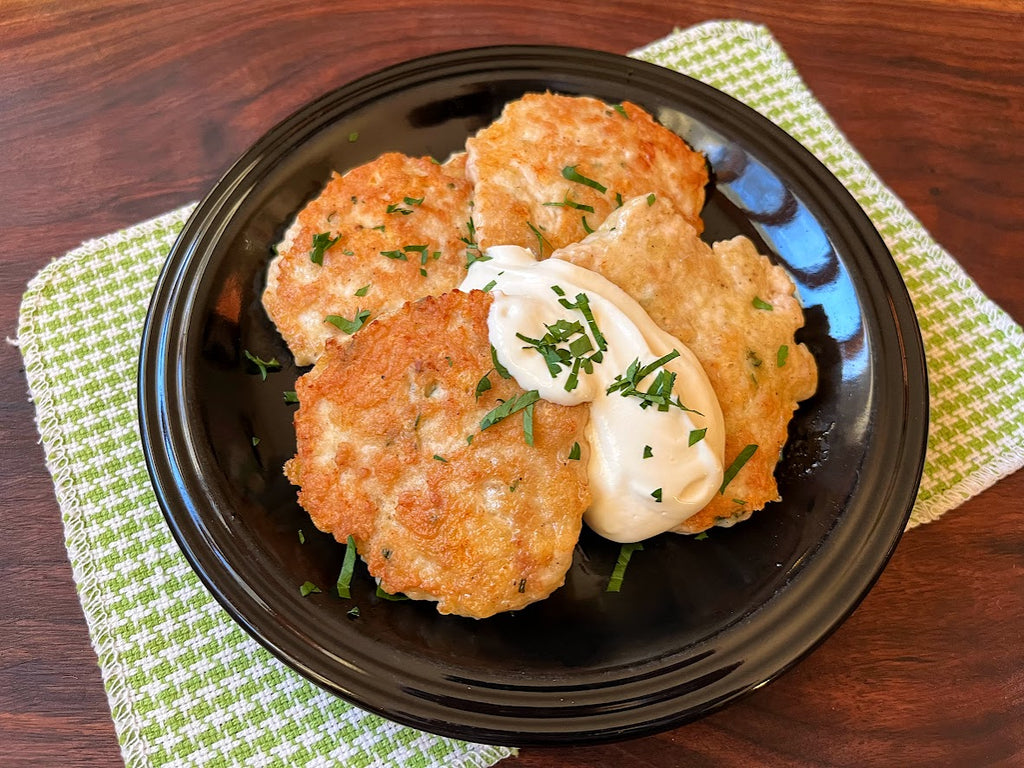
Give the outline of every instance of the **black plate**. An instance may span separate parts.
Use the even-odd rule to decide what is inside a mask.
[[[447,53],[395,66],[327,94],[274,128],[239,160],[194,212],[173,250],[154,294],[142,346],[139,399],[143,444],[158,499],[175,538],[212,594],[247,631],[300,674],[367,710],[436,733],[490,743],[527,744],[608,740],[659,730],[713,711],[777,676],[812,649],[848,615],[878,577],[905,526],[922,470],[927,424],[926,374],[920,335],[906,290],[881,238],[847,192],[809,153],[759,115],[718,91],[662,68],[614,55],[566,48],[512,46]],[[548,599],[519,612],[479,621],[438,615],[431,604],[379,600],[366,570],[357,571],[352,602],[331,595],[343,549],[313,529],[280,470],[294,450],[291,407],[282,401],[299,372],[259,304],[265,268],[287,223],[336,170],[345,170],[389,150],[445,157],[523,92],[547,90],[637,102],[707,155],[715,173],[704,215],[708,240],[746,234],[792,274],[807,312],[803,337],[820,364],[820,391],[797,412],[779,475],[783,500],[732,529],[715,529],[705,541],[664,534],[634,556],[621,594],[603,591],[619,548],[585,531],[565,586]],[[285,363],[264,382],[243,357],[244,349]],[[317,583],[325,592],[301,598],[299,584]]]

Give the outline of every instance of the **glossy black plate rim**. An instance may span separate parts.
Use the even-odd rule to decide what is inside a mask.
[[[842,185],[810,153],[767,120],[725,94],[670,70],[621,56],[573,48],[545,46],[504,46],[448,52],[406,62],[367,76],[323,96],[274,127],[235,164],[197,208],[179,236],[157,284],[144,331],[140,356],[139,411],[144,451],[156,494],[172,534],[207,588],[237,622],[280,659],[312,681],[363,708],[401,723],[448,736],[483,742],[521,745],[605,741],[657,731],[708,714],[776,678],[811,651],[849,615],[875,582],[893,552],[912,509],[923,466],[927,429],[927,389],[923,348],[913,309],[899,272],[873,225]],[[207,490],[185,422],[190,395],[186,372],[174,364],[209,256],[207,246],[222,234],[240,197],[248,194],[293,142],[332,120],[336,109],[424,80],[477,73],[482,77],[497,69],[550,79],[555,90],[560,72],[612,79],[627,84],[636,78],[672,94],[688,112],[718,120],[736,117],[732,129],[767,158],[784,161],[799,183],[821,190],[815,202],[829,211],[831,225],[860,247],[878,273],[878,289],[869,295],[873,315],[894,328],[893,344],[875,351],[877,363],[902,379],[901,400],[893,406],[905,423],[899,439],[876,456],[878,513],[867,528],[839,527],[826,536],[810,562],[764,607],[730,627],[732,650],[716,649],[712,638],[683,663],[662,669],[626,670],[612,680],[588,680],[582,674],[579,685],[495,685],[463,680],[449,670],[408,669],[400,686],[391,680],[387,661],[359,648],[346,660],[309,644],[304,628],[267,623],[267,603],[247,586],[236,565],[244,555],[203,525],[201,501]],[[752,660],[735,649],[750,648],[767,631],[774,639],[773,647]],[[824,582],[832,589],[828,602],[816,593]]]

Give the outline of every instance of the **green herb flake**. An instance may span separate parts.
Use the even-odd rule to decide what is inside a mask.
[[[703,415],[698,411],[686,407],[677,396],[673,399],[673,391],[676,374],[662,367],[680,354],[676,349],[671,352],[642,367],[638,358],[631,363],[623,374],[617,375],[606,391],[607,395],[618,391],[623,397],[631,396],[639,398],[642,410],[655,405],[659,411],[666,412],[672,406],[687,412]],[[640,388],[643,381],[657,370],[652,382],[646,391]]]
[[[725,489],[756,451],[758,447],[756,444],[749,444],[743,448],[730,465],[725,471],[723,477],[723,481],[719,490],[720,495],[724,494]]]
[[[570,181],[588,186],[598,191],[603,194],[607,191],[607,187],[600,183],[581,174],[576,170],[578,166],[575,165],[571,166],[567,166],[562,169],[562,177]]]
[[[256,436],[252,436],[251,439],[251,445],[254,447],[258,446],[260,442],[260,438]]]
[[[542,235],[543,227],[535,226],[532,222],[528,221],[526,223],[528,227],[537,239],[538,243],[538,257],[543,257],[544,247],[546,244],[550,250],[554,250],[549,241]]]
[[[526,406],[523,412],[523,425],[524,439],[527,445],[534,446],[534,413],[535,403],[531,403]]]
[[[354,131],[349,133],[348,138],[348,142],[353,143],[357,141],[359,137],[359,133]]]
[[[622,104],[616,104],[611,107],[626,119],[630,119],[628,114],[625,108]]]
[[[341,569],[336,582],[336,592],[339,597],[348,599],[352,597],[350,587],[356,561],[357,549],[353,536],[349,535],[347,538],[345,553]]]
[[[649,445],[645,445],[643,449],[642,458],[644,459],[653,458],[653,448]]]
[[[358,297],[365,297],[371,287],[371,284],[366,284],[355,291],[354,295]]]
[[[442,456],[438,455],[439,454],[434,454],[433,457],[434,460],[444,463],[448,463],[448,460]]]
[[[595,209],[590,205],[580,203],[571,199],[567,191],[562,201],[558,202],[546,202],[541,205],[551,207],[564,207],[583,211],[589,213],[594,213]]]
[[[704,531],[694,536],[694,541],[703,541],[709,538],[708,532]]]
[[[646,198],[646,200],[648,207],[653,206],[656,200],[656,197],[654,193],[650,193]]]
[[[340,236],[336,237],[332,239],[329,232],[322,232],[313,235],[312,242],[312,247],[310,251],[310,261],[318,265],[322,265],[325,252],[336,244],[340,240]]]
[[[305,544],[306,540],[304,533],[302,529],[298,529],[297,534],[299,543],[301,544]]]
[[[365,323],[370,314],[370,310],[357,310],[356,314],[352,320],[336,315],[327,315],[324,321],[333,325],[345,333],[351,335],[360,329]]]
[[[688,441],[688,446],[692,447],[694,445],[704,439],[708,428],[702,428],[700,429],[695,429],[690,431]]]
[[[572,446],[568,455],[568,460],[580,460],[581,456],[581,448],[579,442],[574,442]]]
[[[360,610],[358,606],[354,606],[347,612],[347,616],[354,618],[359,618],[360,614]]]
[[[770,303],[766,302],[759,297],[755,296],[751,303],[753,307],[759,310],[768,311],[772,311],[773,307]]]
[[[314,593],[319,593],[323,591],[316,585],[310,581],[306,581],[301,585],[299,589],[301,596],[305,597]]]
[[[477,240],[475,225],[471,216],[466,223],[468,235],[458,239],[466,245],[466,259],[465,268],[468,270],[474,263],[488,261],[492,259],[482,252],[479,247]]]
[[[483,376],[478,382],[475,389],[475,398],[478,399],[484,392],[489,391],[492,387],[489,377],[489,372]]]
[[[408,600],[409,598],[402,594],[391,594],[382,589],[378,583],[376,590],[376,596],[382,599],[395,602]]]
[[[777,367],[780,368],[784,366],[788,358],[789,349],[787,345],[781,345],[777,351],[776,360]]]
[[[504,379],[510,379],[511,375],[505,366],[501,364],[499,360],[498,361],[497,350],[491,345],[491,358],[495,371]]]
[[[482,291],[486,293],[491,291],[496,285],[496,280],[492,280],[488,282],[484,287],[483,285]]]
[[[265,381],[269,371],[275,371],[281,369],[281,364],[274,358],[268,360],[264,360],[259,357],[254,355],[247,350],[243,350],[244,357],[256,366],[261,376],[261,380]]]
[[[656,502],[661,503],[662,501],[662,488],[658,488],[652,491],[650,495],[654,498]]]
[[[480,429],[484,430],[498,423],[514,413],[525,409],[540,399],[539,392],[535,390],[530,390],[498,405],[484,416],[480,423]]]
[[[413,213],[413,210],[410,208],[403,208],[400,204],[396,203],[394,204],[389,204],[386,208],[386,214],[392,214],[409,215]]]
[[[405,252],[401,250],[390,250],[386,251],[380,251],[380,255],[384,256],[389,259],[401,261],[408,261],[407,256]]]
[[[591,234],[595,231],[589,224],[585,216],[581,216],[581,222],[582,226],[586,234]]]
[[[287,390],[283,392],[283,399],[286,404],[295,404],[299,403],[299,400],[297,394],[294,390]]]
[[[625,543],[621,545],[617,560],[606,588],[606,592],[619,592],[621,588],[627,567],[634,552],[638,550],[643,550],[643,545],[640,543]]]

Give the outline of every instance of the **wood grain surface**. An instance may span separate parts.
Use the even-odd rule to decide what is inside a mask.
[[[740,18],[767,24],[830,114],[875,170],[990,296],[1020,322],[1024,319],[1024,7],[1020,0],[877,0],[743,3],[519,0],[515,2],[221,0],[151,3],[116,0],[0,0],[0,312],[4,336],[15,337],[18,304],[27,282],[45,264],[79,244],[200,198],[243,150],[275,123],[320,93],[384,66],[431,52],[498,43],[565,43],[625,54],[680,27],[715,18]],[[513,765],[529,768],[552,766],[1024,766],[1024,473],[1016,473],[945,517],[906,536],[877,585],[848,621],[801,664],[731,708],[667,733],[609,745],[577,748],[524,749]],[[0,368],[0,766],[117,766],[122,760],[64,548],[60,514],[38,442],[19,354],[5,343]]]

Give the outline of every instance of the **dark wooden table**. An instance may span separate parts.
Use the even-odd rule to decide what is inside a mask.
[[[516,2],[212,0],[145,4],[111,0],[7,0],[0,5],[0,303],[3,335],[14,337],[19,300],[27,282],[44,264],[80,243],[198,199],[244,149],[275,122],[326,90],[390,63],[442,50],[505,42],[570,44],[623,53],[695,22],[713,18],[744,18],[769,25],[815,93],[864,157],[994,300],[1024,321],[1024,4],[1019,0],[859,0],[855,2],[764,0],[748,10],[747,3],[521,0]],[[1024,765],[1024,473],[1016,473],[935,523],[907,534],[874,590],[845,624],[798,667],[726,711],[668,733],[611,745],[573,749],[524,749],[515,765],[526,766]],[[2,344],[0,446],[0,765],[118,766],[121,755],[64,549],[60,516],[37,437],[17,349]]]

